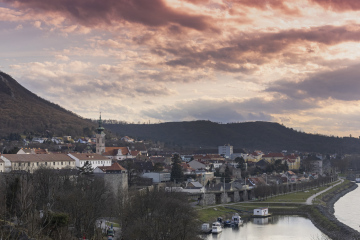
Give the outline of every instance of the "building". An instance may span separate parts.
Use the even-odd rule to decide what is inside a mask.
[[[87,161],[88,162],[93,166],[91,167],[95,168],[101,166],[110,166],[112,165],[112,161],[106,157],[99,154],[89,153],[69,153],[68,156],[72,158],[76,163],[76,167],[83,167]]]
[[[107,157],[108,158],[114,160],[112,161],[122,160],[130,158],[134,158],[133,157],[129,148],[127,147],[105,147],[105,151],[102,155]]]
[[[151,178],[153,183],[168,182],[169,182],[171,178],[171,174],[166,172],[145,172],[147,173],[143,173],[142,176],[144,178]]]
[[[127,170],[117,163],[115,163],[110,166],[102,166],[95,168],[94,173],[98,177],[103,177],[106,185],[115,195],[117,197],[124,197],[127,195],[128,187],[128,175]]]
[[[33,148],[22,148],[16,153],[19,154],[48,154],[48,150],[47,149]]]
[[[263,159],[269,163],[273,163],[277,160],[283,160],[284,158],[284,154],[282,153],[268,153],[270,154],[266,154],[262,156]]]
[[[233,146],[230,146],[230,144],[226,144],[228,145],[220,146],[218,148],[218,154],[224,156],[226,158],[230,158],[232,156],[233,152]]]
[[[255,216],[259,216],[259,217],[263,216],[267,216],[269,215],[268,208],[262,207],[264,208],[257,208],[253,210],[253,215]]]
[[[74,168],[76,167],[74,159],[65,154],[4,154],[0,157],[5,163],[5,168],[10,165],[10,169],[4,171],[21,170],[26,171],[32,173],[36,170],[42,167],[52,168],[55,169]]]
[[[6,172],[5,171],[5,161],[0,158],[0,173]]]

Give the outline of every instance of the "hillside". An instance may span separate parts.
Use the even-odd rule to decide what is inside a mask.
[[[25,132],[37,134],[46,135],[49,133],[57,135],[70,135],[74,136],[83,134],[83,129],[86,127],[92,128],[96,125],[88,120],[82,118],[71,112],[66,110],[58,105],[52,103],[39,97],[23,87],[15,80],[10,76],[0,71],[0,136],[4,137],[11,133],[17,133],[22,134]]]
[[[258,149],[268,151],[278,151],[285,150],[292,151],[296,150],[301,151],[329,153],[360,153],[360,140],[353,138],[342,138],[302,133],[286,127],[277,123],[267,122],[250,122],[227,124],[220,124],[208,121],[193,121],[191,122],[172,122],[156,124],[105,124],[104,127],[109,130],[122,136],[126,135],[142,139],[151,139],[155,141],[161,141],[171,145],[175,145],[183,147],[208,148],[212,148],[229,143],[236,148],[243,148],[251,150]]]

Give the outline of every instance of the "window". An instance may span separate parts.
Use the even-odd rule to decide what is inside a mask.
[[[69,165],[71,165],[71,162],[69,160]]]
[[[30,162],[28,162],[28,166],[30,166]]]
[[[63,165],[63,162],[61,162],[61,165]]]
[[[45,165],[47,165],[47,162],[45,162]]]
[[[54,165],[57,163],[53,162],[53,166]]]
[[[37,162],[37,166],[39,166],[39,162]]]

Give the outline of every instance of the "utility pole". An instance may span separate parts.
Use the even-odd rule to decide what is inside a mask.
[[[226,204],[226,195],[225,182],[225,176],[224,178],[224,201]]]

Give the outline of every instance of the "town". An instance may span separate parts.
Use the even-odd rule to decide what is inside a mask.
[[[24,146],[8,149],[3,145],[0,157],[0,178],[2,182],[4,205],[3,217],[16,225],[25,226],[25,222],[34,221],[34,216],[27,212],[38,213],[41,218],[47,213],[44,229],[57,229],[49,232],[48,236],[56,238],[62,237],[103,236],[110,227],[126,237],[126,226],[119,223],[126,214],[124,208],[131,208],[125,204],[136,196],[140,197],[149,192],[165,192],[177,194],[177,198],[187,202],[189,207],[202,206],[263,200],[269,197],[299,191],[332,183],[337,179],[337,175],[347,171],[351,162],[348,156],[298,152],[263,152],[259,150],[236,152],[231,144],[225,144],[217,147],[217,153],[188,153],[166,151],[161,143],[153,144],[126,136],[117,139],[114,137],[110,140],[111,146],[107,146],[105,130],[100,116],[94,137],[85,137],[75,138],[68,136],[46,138],[42,137],[17,141]],[[90,220],[70,213],[65,214],[67,208],[55,206],[59,204],[67,205],[63,195],[55,197],[57,188],[61,192],[66,184],[78,191],[87,191],[82,187],[78,189],[80,183],[85,184],[89,180],[93,181],[87,186],[91,188],[97,184],[98,197],[90,196],[76,200],[89,203],[87,209],[95,209],[95,203],[105,207],[94,212]],[[38,203],[33,206],[31,198],[33,189],[31,184],[41,187],[42,200],[34,196]],[[63,232],[64,226],[71,224],[72,232]],[[42,145],[51,146],[53,150],[39,147]],[[14,203],[17,198],[21,200],[18,205]],[[67,222],[62,225],[53,220]],[[26,192],[20,188],[27,186]],[[121,146],[114,146],[116,141]],[[98,226],[95,230],[92,226]],[[196,230],[192,233],[196,236]],[[89,214],[87,210],[83,213]],[[33,145],[38,147],[28,147]]]

